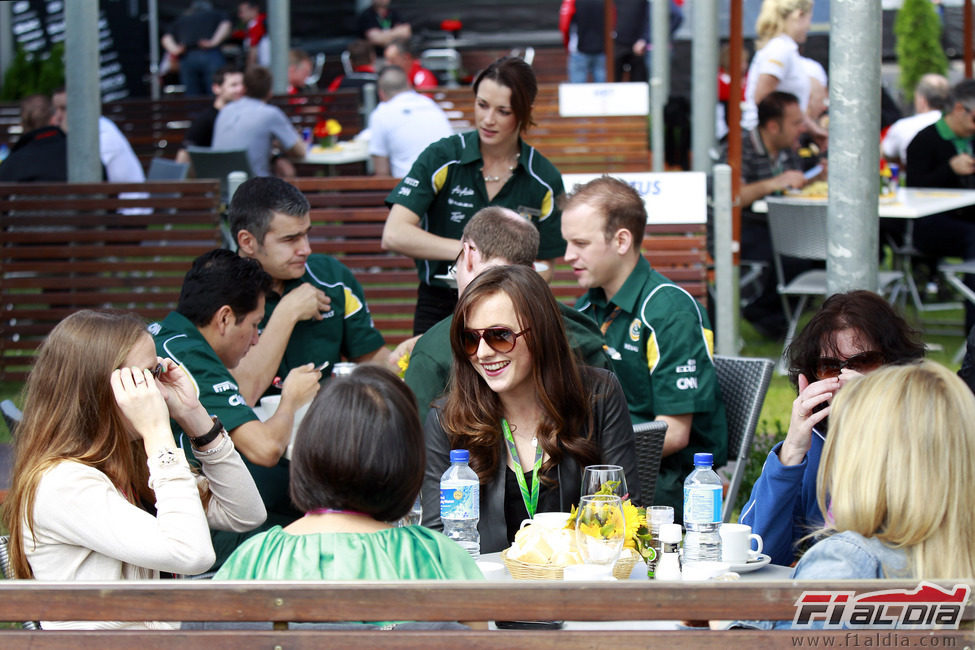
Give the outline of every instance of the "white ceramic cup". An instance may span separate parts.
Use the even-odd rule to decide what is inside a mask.
[[[721,555],[722,561],[732,564],[743,564],[758,557],[763,548],[763,542],[761,536],[752,533],[749,525],[730,523],[722,523],[719,528],[719,534],[721,539],[722,551]],[[752,550],[752,540],[755,540],[757,548]]]
[[[533,519],[526,519],[521,522],[520,529],[530,525],[537,525],[547,529],[560,529],[564,528],[569,519],[570,513],[560,512],[544,512],[540,513],[536,513]]]

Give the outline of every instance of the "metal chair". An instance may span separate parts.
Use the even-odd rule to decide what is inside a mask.
[[[189,164],[176,161],[160,157],[154,157],[151,162],[147,177],[147,181],[162,180],[182,180],[186,179],[189,169]]]
[[[254,175],[248,158],[246,149],[232,150],[213,150],[209,148],[190,146],[188,150],[196,178],[218,179],[220,181],[221,193],[224,204],[228,204],[231,198],[228,179],[228,175],[234,172],[244,172],[249,179]]]
[[[7,399],[0,402],[0,414],[5,422],[12,438],[16,436],[16,429],[22,419],[23,415],[21,411],[17,407],[12,400]]]
[[[781,298],[784,312],[788,321],[788,326],[778,371],[785,373],[784,354],[795,334],[799,319],[808,301],[811,296],[827,296],[827,273],[825,269],[814,269],[803,272],[788,281],[783,270],[782,257],[826,262],[827,244],[826,204],[821,202],[798,203],[794,201],[785,202],[771,196],[768,200],[768,219],[773,251],[773,259],[777,280],[777,290]],[[903,271],[879,271],[878,276],[878,286],[880,293],[888,295],[888,300],[895,302],[903,283]],[[794,309],[790,307],[789,297],[797,297],[798,301]]]
[[[10,564],[10,560],[8,548],[9,546],[9,536],[4,535],[0,537],[0,572],[4,579],[13,579]],[[23,629],[32,630],[39,630],[41,626],[35,621],[22,621],[21,625]]]
[[[637,424],[633,426],[636,443],[638,477],[640,482],[642,499],[642,503],[636,505],[648,506],[653,504],[656,482],[659,471],[666,432],[668,426],[666,422],[653,420],[649,422]]]
[[[749,456],[756,427],[773,372],[774,364],[770,359],[760,358],[734,357],[715,355],[714,362],[725,408],[728,428],[728,457],[735,460],[735,466],[723,506],[722,521],[729,521]]]

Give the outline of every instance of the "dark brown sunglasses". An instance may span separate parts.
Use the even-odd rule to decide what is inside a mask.
[[[832,357],[820,357],[817,363],[816,372],[817,379],[824,379],[837,377],[845,368],[861,373],[869,372],[876,369],[885,363],[884,355],[878,351],[866,351],[853,356],[845,360]]]

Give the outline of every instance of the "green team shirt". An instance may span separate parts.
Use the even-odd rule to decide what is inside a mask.
[[[330,371],[342,358],[353,359],[373,352],[385,344],[383,336],[375,327],[367,306],[362,288],[349,268],[331,256],[314,254],[307,258],[304,275],[299,279],[286,281],[282,296],[273,293],[267,297],[265,317],[260,326],[262,330],[283,296],[303,283],[309,283],[324,292],[331,300],[331,310],[324,313],[322,320],[305,320],[295,324],[277,373],[283,380],[291,369],[311,362],[317,365],[329,360],[330,364],[324,375],[330,377]]]
[[[604,328],[607,351],[624,390],[632,420],[637,423],[653,420],[659,415],[694,414],[689,445],[679,452],[663,459],[657,481],[654,505],[672,505],[679,522],[682,512],[683,480],[693,468],[693,453],[712,452],[716,468],[727,461],[727,427],[724,407],[713,362],[713,332],[706,312],[692,296],[658,272],[641,255],[636,266],[617,294],[607,302],[602,288],[590,289],[575,306]]]
[[[482,173],[483,162],[479,149],[479,139],[476,130],[442,139],[426,147],[409,172],[386,198],[387,205],[400,204],[420,216],[420,227],[435,235],[460,240],[465,225],[478,210],[489,205],[497,205],[511,209],[532,221],[541,233],[537,259],[553,259],[564,255],[565,243],[561,236],[560,225],[561,214],[555,199],[564,192],[560,172],[534,148],[522,141],[520,155],[512,176],[493,198],[489,200]],[[448,287],[446,283],[434,276],[446,274],[450,261],[417,259],[416,264],[421,283],[435,286]]]
[[[194,324],[174,310],[161,322],[151,323],[148,329],[155,339],[157,355],[171,359],[183,369],[195,388],[202,405],[211,416],[216,415],[229,433],[243,424],[259,419],[252,408],[246,404],[232,375]],[[235,533],[227,531],[210,531],[217,554],[217,561],[214,566],[218,567],[239,543],[251,535],[270,526],[294,520],[299,515],[291,505],[288,490],[289,462],[283,458],[273,467],[254,465],[241,453],[245,464],[254,480],[268,513],[268,520],[256,529],[247,533]],[[173,420],[173,431],[191,463],[196,463],[188,438]]]
[[[424,422],[431,403],[446,390],[453,361],[450,339],[450,327],[453,320],[451,316],[437,323],[418,339],[411,353],[404,379],[416,396],[421,422]],[[559,302],[570,346],[580,363],[608,370],[613,369],[604,350],[602,334],[589,317]]]

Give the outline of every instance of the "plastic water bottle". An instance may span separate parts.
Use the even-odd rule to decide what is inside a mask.
[[[440,485],[440,510],[444,534],[458,543],[477,560],[480,553],[480,539],[477,527],[479,518],[479,481],[477,475],[469,466],[469,451],[462,450],[451,450],[450,455],[451,466],[442,475]]]
[[[684,542],[684,563],[699,561],[721,561],[721,541],[718,530],[721,521],[722,503],[722,483],[720,478],[712,469],[713,457],[711,453],[694,453],[694,469],[684,481],[684,524],[686,531]]]

